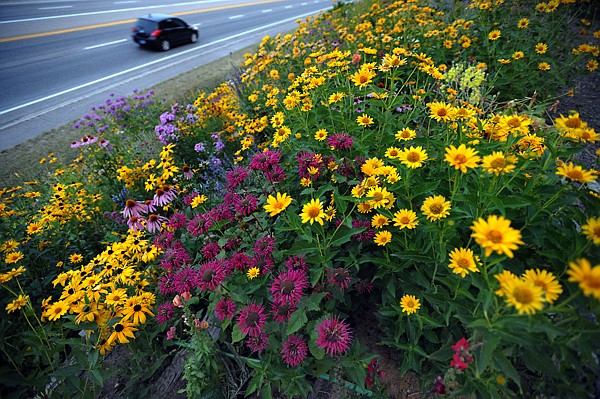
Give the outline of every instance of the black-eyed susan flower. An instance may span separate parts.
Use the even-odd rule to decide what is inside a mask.
[[[432,196],[425,199],[421,207],[421,210],[429,221],[437,221],[448,216],[450,211],[451,207],[450,201],[447,201],[444,196],[440,195]]]
[[[563,176],[572,181],[576,181],[582,183],[590,183],[596,180],[595,174],[593,171],[585,170],[580,165],[575,165],[571,162],[567,163],[569,164],[563,163],[558,166],[556,174],[562,176]]]
[[[302,223],[310,222],[311,226],[314,222],[318,223],[323,226],[325,215],[323,208],[323,203],[318,199],[313,199],[308,203],[303,205],[302,212],[300,216],[302,220]]]
[[[134,325],[144,324],[147,318],[146,314],[153,316],[155,315],[151,312],[151,307],[149,303],[139,296],[128,298],[124,306],[122,314],[123,316],[122,321],[126,321],[131,319]]]
[[[518,21],[517,26],[519,29],[523,29],[527,28],[530,22],[531,21],[527,18],[522,18]]]
[[[416,296],[406,294],[401,298],[400,305],[402,309],[402,312],[406,313],[409,315],[416,312],[421,306],[420,300],[415,297]]]
[[[45,313],[45,316],[48,320],[53,321],[58,320],[62,315],[66,314],[70,307],[67,301],[62,300],[55,302],[49,306]]]
[[[595,218],[591,218],[587,219],[586,223],[582,227],[582,231],[588,240],[592,241],[595,245],[600,245],[600,217]]]
[[[592,296],[600,301],[600,264],[592,267],[590,261],[584,258],[580,258],[573,262],[569,262],[569,269],[566,271],[569,276],[568,282],[577,282],[580,288],[585,296]]]
[[[563,291],[562,287],[554,275],[546,270],[534,269],[526,270],[523,276],[523,280],[532,282],[536,286],[541,287],[545,296],[545,301],[549,303],[553,303]]]
[[[450,263],[448,267],[452,270],[454,274],[460,274],[463,279],[469,272],[474,273],[479,271],[476,260],[476,256],[475,256],[473,251],[467,248],[455,248],[449,255],[450,259]]]
[[[393,222],[395,227],[399,227],[401,230],[406,228],[407,229],[414,229],[419,223],[417,218],[417,214],[413,211],[408,209],[402,209],[394,213]]]
[[[518,249],[518,245],[523,244],[521,240],[521,231],[510,227],[511,221],[501,216],[491,215],[486,219],[480,218],[470,227],[473,231],[472,236],[475,240],[485,251],[485,256],[489,256],[494,251],[499,254],[503,254],[512,259],[514,255],[512,251]]]
[[[504,289],[505,299],[506,303],[516,308],[519,314],[533,314],[543,309],[545,298],[543,289],[530,281],[529,281],[518,278],[507,281],[503,288]]]
[[[282,194],[278,191],[275,196],[271,195],[267,198],[267,204],[263,207],[266,212],[268,212],[271,217],[275,216],[285,210],[291,203],[293,199],[285,193]]]
[[[107,344],[110,345],[118,341],[119,343],[124,344],[129,343],[129,338],[135,338],[134,331],[137,331],[137,328],[134,327],[133,323],[126,322],[124,321],[120,321],[113,326],[113,330],[107,341]]]
[[[453,145],[445,149],[445,159],[452,167],[453,165],[456,170],[460,170],[462,173],[466,173],[468,168],[476,168],[481,158],[477,155],[478,151],[472,148],[464,146],[466,144],[461,144],[458,148]]]

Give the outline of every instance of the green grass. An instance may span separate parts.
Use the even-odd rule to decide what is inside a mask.
[[[78,151],[73,151],[70,147],[70,143],[81,138],[81,132],[72,128],[75,120],[64,125],[53,129],[14,147],[0,152],[0,188],[15,186],[21,184],[25,181],[42,180],[49,170],[48,165],[40,166],[39,160],[53,152],[60,164],[69,162],[78,155]],[[154,99],[164,104],[164,111],[168,110],[170,105],[175,102],[182,104],[192,103],[199,93],[208,92],[226,80],[243,62],[245,53],[254,53],[258,45],[253,45],[230,54],[230,55],[198,67],[185,73],[152,87],[145,88],[141,90],[156,89]],[[128,95],[131,93],[116,93],[120,95]],[[92,106],[96,104],[88,104]]]

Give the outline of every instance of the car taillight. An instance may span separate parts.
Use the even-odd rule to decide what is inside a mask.
[[[155,37],[159,36],[160,35],[162,31],[160,30],[155,30],[155,32],[154,30],[150,36]]]

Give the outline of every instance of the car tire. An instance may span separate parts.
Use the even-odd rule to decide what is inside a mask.
[[[169,51],[171,47],[171,46],[170,42],[166,39],[162,39],[160,43],[160,47],[162,51]]]
[[[198,35],[195,33],[193,33],[190,38],[190,42],[193,43],[197,43],[198,41]]]

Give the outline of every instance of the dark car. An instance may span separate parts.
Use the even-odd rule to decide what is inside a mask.
[[[138,19],[132,29],[132,37],[135,42],[141,46],[145,46],[164,51],[168,51],[173,46],[186,43],[197,43],[199,35],[197,28],[189,25],[181,19],[165,14],[149,14]]]

